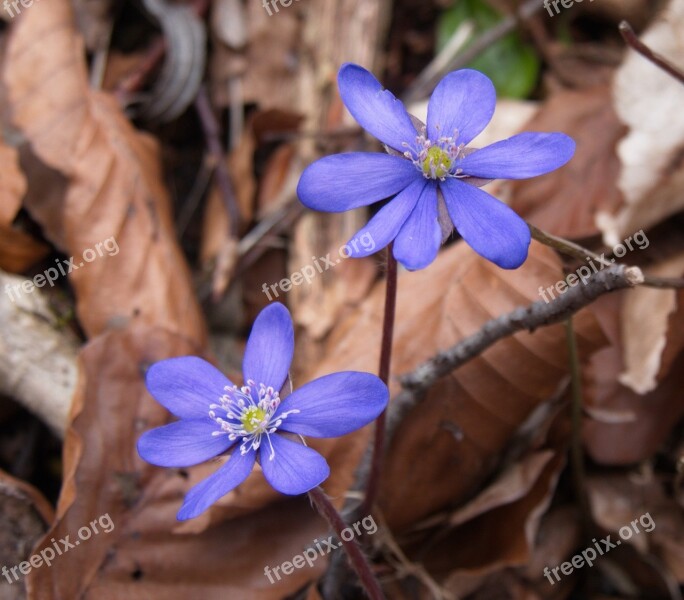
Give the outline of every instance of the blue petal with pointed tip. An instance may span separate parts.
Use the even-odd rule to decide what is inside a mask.
[[[264,475],[271,486],[278,491],[287,495],[296,495],[305,493],[314,488],[327,479],[330,473],[329,466],[325,460],[318,452],[299,443],[289,440],[278,434],[270,435],[270,441],[264,438],[260,447],[260,462]],[[271,452],[271,443],[275,454],[272,460],[270,457]]]
[[[164,467],[185,467],[194,465],[207,461],[228,450],[235,443],[228,439],[228,434],[216,435],[211,435],[219,430],[217,423],[208,417],[201,419],[192,419],[179,421],[147,431],[139,438],[137,446],[140,456],[149,463]]]
[[[275,418],[295,408],[301,412],[288,415],[278,429],[312,437],[338,437],[354,431],[375,420],[386,408],[390,396],[387,387],[376,375],[360,372],[348,371],[327,375],[310,382],[296,390],[283,401],[273,417]]]
[[[476,187],[455,179],[449,179],[440,185],[448,212],[458,232],[463,238],[477,253],[501,267],[507,269],[519,268],[527,258],[531,237],[529,227],[512,209],[489,194]]]
[[[233,386],[232,382],[216,368],[205,360],[194,356],[184,356],[160,361],[153,364],[148,370],[146,376],[146,387],[156,400],[176,416],[189,419],[207,417],[210,404],[217,403],[219,398],[223,395],[225,386]]]

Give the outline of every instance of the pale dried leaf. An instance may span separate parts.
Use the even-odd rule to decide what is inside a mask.
[[[658,383],[658,375],[661,371],[663,353],[667,345],[671,314],[682,309],[678,302],[678,290],[652,288],[641,286],[633,290],[631,294],[626,295],[622,311],[622,335],[625,369],[619,376],[619,382],[639,394],[644,394],[654,390]],[[649,270],[649,275],[670,278],[680,278],[684,272],[684,252],[664,262]]]
[[[684,87],[676,80],[633,50],[629,50],[625,61],[616,74],[613,91],[614,108],[622,121],[629,127],[629,132],[617,147],[622,169],[617,183],[625,199],[625,206],[616,212],[605,206],[596,221],[603,232],[605,242],[612,246],[634,231],[650,227],[684,208],[684,196],[680,193],[684,186],[684,163],[682,159],[684,144],[684,112],[680,109],[684,102]],[[672,0],[668,7],[641,37],[643,42],[675,64],[684,65],[684,45],[681,34],[684,24],[684,3]]]

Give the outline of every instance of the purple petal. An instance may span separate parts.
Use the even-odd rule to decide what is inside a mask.
[[[441,245],[442,235],[441,229],[438,219],[437,186],[430,182],[422,191],[416,206],[397,236],[393,249],[394,256],[407,270],[416,270],[424,268],[433,262]]]
[[[273,387],[276,391],[280,390],[286,380],[292,360],[294,348],[294,336],[292,320],[289,312],[282,303],[275,302],[263,309],[256,318],[247,342],[243,363],[243,372],[245,381],[251,380],[258,384],[262,384]]]
[[[230,441],[227,434],[215,436],[211,434],[219,430],[217,423],[208,418],[178,421],[146,432],[139,438],[137,445],[138,452],[143,459],[149,463],[164,467],[185,467],[201,463],[213,458],[229,449],[234,442]]]
[[[329,466],[325,460],[318,452],[299,443],[289,440],[278,434],[271,434],[268,439],[262,437],[260,449],[260,463],[267,480],[274,489],[286,495],[296,495],[305,493],[322,483],[330,474]],[[271,460],[271,444],[275,454]]]
[[[467,175],[492,179],[523,179],[538,176],[552,171],[564,165],[572,158],[576,146],[573,139],[562,133],[545,133],[525,132],[473,152],[458,162],[457,166]]]
[[[436,87],[429,101],[427,119],[427,130],[429,139],[435,140],[442,136],[453,137],[454,131],[458,131],[457,143],[467,144],[483,131],[493,116],[496,103],[496,91],[490,79],[479,71],[464,69],[447,74]]]
[[[411,182],[408,187],[391,200],[351,239],[347,245],[351,252],[350,256],[356,258],[368,256],[388,245],[395,238],[413,210],[426,183],[422,177]],[[372,243],[364,243],[368,238]]]
[[[218,500],[236,487],[245,480],[253,468],[256,458],[256,451],[251,451],[243,456],[237,448],[225,464],[211,475],[189,490],[177,515],[178,520],[185,520],[197,517]]]
[[[300,413],[290,414],[284,420],[278,429],[307,436],[318,437],[338,437],[356,430],[375,420],[387,406],[389,395],[387,387],[378,377],[369,373],[348,371],[331,374],[314,380],[295,391],[283,401],[274,416],[276,418],[289,410],[298,409]]]
[[[451,178],[441,185],[448,211],[458,232],[477,253],[503,268],[512,269],[519,267],[527,258],[531,235],[528,225],[509,207],[481,189],[458,180]]]
[[[344,153],[325,157],[314,162],[305,169],[298,184],[297,194],[302,203],[310,209],[328,212],[342,212],[370,204],[395,195],[406,187],[420,175],[413,163],[407,159],[380,153]]]
[[[181,418],[192,419],[207,417],[210,404],[216,403],[223,394],[226,386],[233,386],[232,382],[210,363],[198,357],[192,356],[185,356],[163,360],[153,364],[148,370],[146,376],[146,386],[153,397],[173,414]]]
[[[342,101],[355,119],[363,128],[385,144],[401,152],[407,150],[403,145],[407,143],[414,144],[417,133],[403,104],[388,90],[384,90],[382,86],[370,72],[358,65],[347,63],[341,67],[338,76],[338,84]]]

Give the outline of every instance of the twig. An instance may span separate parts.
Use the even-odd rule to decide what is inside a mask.
[[[657,277],[645,275],[643,286],[664,289],[684,289],[684,279],[680,278],[673,278]]]
[[[580,370],[580,363],[577,348],[575,330],[574,332],[572,317],[569,317],[566,322],[566,334],[570,366],[572,402],[572,435],[570,457],[575,494],[581,513],[585,535],[590,532],[592,523],[591,509],[586,489],[586,481],[582,437],[582,425],[583,409],[582,386]]]
[[[322,489],[317,487],[308,492],[310,499],[318,511],[327,521],[342,542],[343,547],[349,558],[351,564],[358,576],[363,587],[371,600],[384,600],[385,597],[379,584],[372,571],[370,566],[359,545],[357,540],[345,541],[342,534],[347,525],[325,494]]]
[[[380,379],[387,385],[389,384],[390,369],[394,327],[396,310],[397,284],[397,262],[393,254],[393,242],[386,248],[387,260],[386,288],[379,369],[378,374]],[[367,483],[365,496],[360,509],[364,514],[371,514],[378,490],[384,455],[385,444],[386,410],[375,420],[375,434],[373,444],[373,452],[369,477]]]
[[[497,341],[523,330],[533,331],[537,328],[561,322],[588,305],[603,294],[639,285],[643,282],[643,275],[639,267],[629,267],[622,265],[614,265],[592,275],[584,285],[568,288],[566,293],[547,303],[541,300],[526,307],[520,307],[507,314],[491,320],[484,324],[480,330],[447,350],[440,353],[420,366],[411,373],[399,378],[404,389],[390,405],[390,411],[388,415],[388,434],[392,432],[408,410],[418,402],[420,395],[441,378],[483,352]]]
[[[452,44],[448,44],[444,49],[425,69],[405,92],[402,97],[404,101],[410,103],[426,97],[434,88],[437,82],[445,73],[465,66],[496,42],[515,29],[519,22],[526,20],[543,8],[542,0],[527,0],[515,13],[504,18],[500,23],[486,31],[462,52],[446,60],[444,55],[453,50]],[[439,68],[434,67],[439,64]]]
[[[211,107],[205,86],[201,85],[195,100],[195,107],[201,123],[205,136],[209,152],[215,164],[215,176],[227,211],[230,216],[230,232],[233,238],[238,238],[240,227],[240,214],[224,155],[219,136],[220,132],[218,123]]]
[[[528,226],[534,239],[545,245],[550,247],[564,254],[583,261],[589,258],[600,260],[599,256],[591,251],[577,244],[544,231],[529,223]]]
[[[160,36],[155,39],[150,46],[141,62],[137,65],[136,69],[120,82],[115,89],[114,94],[120,104],[126,104],[130,95],[141,89],[149,76],[164,58],[166,51],[166,43],[164,37]]]
[[[684,72],[661,55],[655,52],[638,38],[630,24],[624,19],[619,25],[619,29],[620,33],[627,44],[640,54],[684,85]]]
[[[200,166],[198,173],[191,189],[187,195],[176,220],[176,230],[179,238],[183,236],[211,181],[214,171],[216,167],[213,163],[212,159],[209,155],[205,155]]]
[[[597,260],[600,264],[605,265],[605,260],[597,254],[577,244],[544,231],[528,223],[533,238],[541,243],[550,247],[568,256],[582,260],[591,259]],[[667,278],[652,276],[644,274],[642,285],[646,287],[650,287],[662,289],[684,289],[684,279],[680,278]]]

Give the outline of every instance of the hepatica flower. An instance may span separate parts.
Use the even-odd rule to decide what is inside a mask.
[[[409,270],[425,268],[434,260],[441,244],[454,228],[478,254],[504,268],[517,268],[526,260],[531,237],[528,226],[513,210],[478,187],[489,179],[525,179],[553,171],[569,161],[575,150],[575,142],[563,133],[522,133],[478,150],[468,145],[489,124],[495,110],[496,98],[493,83],[480,72],[468,69],[451,72],[439,83],[430,99],[425,126],[409,115],[403,105],[366,70],[355,64],[344,64],[337,79],[342,100],[356,121],[385,145],[388,153],[348,153],[329,156],[316,161],[304,171],[298,186],[299,199],[309,208],[330,212],[342,212],[393,197],[354,238],[369,233],[378,249],[394,241],[394,257]],[[352,250],[352,257],[367,256],[375,250],[361,248]]]
[[[156,363],[147,371],[146,383],[151,395],[181,420],[144,433],[138,441],[138,452],[146,462],[165,467],[185,467],[201,463],[230,450],[230,458],[210,476],[189,491],[178,514],[179,521],[195,517],[246,479],[258,460],[267,480],[274,489],[288,495],[302,494],[317,486],[329,476],[329,467],[321,455],[304,444],[301,436],[336,437],[349,433],[373,421],[387,407],[388,389],[379,378],[372,374],[352,371],[331,374],[312,381],[283,398],[280,392],[288,376],[294,345],[292,320],[283,304],[275,303],[265,308],[257,317],[247,343],[243,364],[244,386],[238,387],[204,359],[191,356],[167,359]]]

